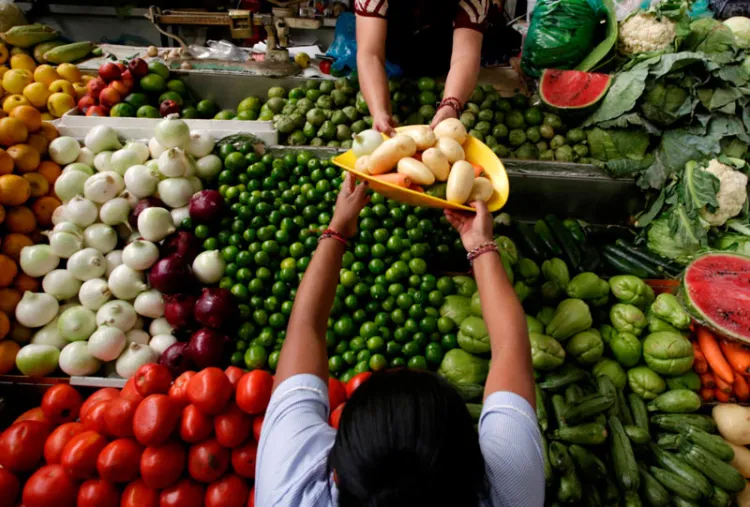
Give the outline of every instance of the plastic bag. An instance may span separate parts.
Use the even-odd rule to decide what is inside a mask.
[[[356,20],[354,14],[350,12],[340,14],[337,20],[334,38],[325,55],[331,57],[335,60],[331,67],[335,71],[344,71],[347,67],[353,71],[357,70],[356,56],[357,52],[356,37]],[[403,74],[402,69],[397,65],[386,62],[385,70],[389,77],[397,77]]]
[[[597,43],[595,36],[600,20],[607,16],[607,10],[602,0],[539,0],[535,5],[527,36],[524,42],[521,65],[523,72],[533,77],[538,77],[544,68],[572,68],[587,56]]]
[[[0,0],[0,32],[4,32],[15,26],[27,25],[28,22],[20,9],[13,1],[5,0]]]
[[[710,0],[710,6],[714,13],[716,18],[722,20],[737,16],[743,16],[750,17],[750,0]]]
[[[206,46],[198,45],[192,45],[188,47],[191,57],[198,59],[215,59],[227,61],[236,61],[243,62],[248,59],[248,53],[244,51],[232,43],[226,40],[218,40],[220,41],[208,40]]]

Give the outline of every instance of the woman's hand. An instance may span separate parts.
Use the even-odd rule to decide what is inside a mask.
[[[470,204],[476,209],[475,213],[446,209],[444,213],[450,224],[457,230],[461,237],[462,243],[467,251],[471,251],[484,243],[493,241],[492,229],[494,224],[484,201],[477,201]]]
[[[376,130],[389,136],[393,136],[395,133],[394,127],[396,126],[395,123],[390,115],[386,113],[381,113],[373,116],[373,128]]]
[[[443,106],[438,109],[431,123],[430,127],[434,129],[436,126],[444,120],[450,118],[458,118],[456,111],[452,107],[448,106]]]
[[[366,192],[368,188],[368,182],[364,182],[356,184],[355,179],[349,171],[347,173],[336,201],[334,210],[334,214],[330,224],[330,228],[347,238],[350,238],[356,234],[359,214],[365,205],[366,206],[370,199]]]

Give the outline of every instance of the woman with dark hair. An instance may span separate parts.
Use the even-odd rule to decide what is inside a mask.
[[[492,220],[483,201],[475,203],[476,213],[445,212],[448,219],[460,235],[475,273],[491,343],[492,361],[485,387],[484,404],[477,435],[466,407],[456,390],[442,378],[429,372],[402,369],[377,373],[360,386],[345,405],[338,432],[329,426],[328,365],[325,335],[348,237],[355,235],[359,213],[368,202],[366,182],[356,185],[352,176],[347,173],[329,229],[325,231],[298,290],[277,369],[272,397],[266,413],[258,449],[255,490],[257,507],[442,506],[451,507],[504,506],[515,507],[544,505],[544,484],[541,439],[537,426],[532,366],[524,312],[505,273],[492,236]]]

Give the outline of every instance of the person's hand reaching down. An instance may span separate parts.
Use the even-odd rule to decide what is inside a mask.
[[[366,206],[370,199],[366,192],[368,188],[368,182],[362,182],[357,184],[351,173],[347,172],[335,205],[333,217],[330,224],[330,228],[347,238],[350,238],[356,234],[359,215],[362,209]]]
[[[477,201],[470,204],[476,209],[475,213],[454,210],[448,209],[444,210],[445,215],[450,224],[457,230],[460,235],[463,245],[467,251],[471,251],[484,243],[493,241],[492,229],[493,223],[485,202],[481,201]]]
[[[389,114],[385,113],[375,114],[373,117],[373,129],[392,137],[396,133],[394,129],[395,123],[393,119]]]
[[[455,110],[451,107],[444,106],[439,108],[434,116],[430,126],[433,129],[440,123],[444,120],[450,118],[457,118],[458,116]]]

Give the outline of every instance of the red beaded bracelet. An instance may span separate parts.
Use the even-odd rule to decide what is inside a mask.
[[[461,102],[458,98],[451,96],[443,98],[444,99],[440,103],[438,109],[445,107],[451,107],[455,111],[457,116],[460,116],[462,110],[462,106]]]
[[[318,242],[328,238],[332,238],[340,242],[346,246],[348,245],[348,241],[343,235],[329,228],[324,230],[318,240]]]
[[[471,250],[467,255],[467,259],[472,266],[474,261],[474,260],[481,255],[488,252],[498,252],[498,248],[496,244],[492,241],[488,241]]]

